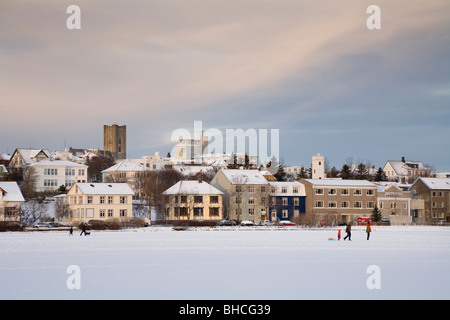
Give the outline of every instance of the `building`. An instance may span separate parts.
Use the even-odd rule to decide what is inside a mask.
[[[212,186],[206,182],[199,180],[182,180],[177,183],[163,192],[165,199],[165,216],[166,220],[215,220],[219,221],[223,219],[223,211],[222,200],[223,192]]]
[[[388,218],[391,224],[400,225],[412,225],[411,207],[412,201],[411,196],[411,192],[403,189],[395,183],[385,182],[377,182],[377,207],[381,213],[382,217]]]
[[[390,160],[384,165],[383,171],[389,181],[394,181],[402,183],[412,183],[416,178],[421,177],[429,177],[434,174],[431,167],[425,166],[422,162],[418,161],[406,161],[403,156],[401,161],[396,161]]]
[[[127,183],[134,192],[135,194],[135,198],[139,199],[143,196],[139,187],[141,182],[139,178],[149,170],[140,163],[134,161],[130,161],[124,160],[102,171],[102,181],[104,182]]]
[[[21,204],[26,201],[25,200],[18,186],[17,182],[4,181],[0,181],[0,221],[20,221]]]
[[[372,215],[376,202],[377,185],[365,180],[320,179],[302,179],[298,181],[305,185],[306,199],[306,206],[305,223],[312,224],[323,224],[332,225],[343,222],[350,223],[356,223],[358,217],[369,217]]]
[[[178,143],[174,146],[173,153],[171,156],[173,164],[197,164],[201,165],[203,162],[203,155],[208,145],[208,138],[201,135],[201,139],[192,139],[180,138]]]
[[[130,187],[125,183],[75,183],[69,190],[67,194],[67,202],[69,206],[69,216],[72,221],[87,221],[93,219],[98,220],[117,219],[128,220],[132,218],[132,198],[134,193]]]
[[[261,172],[257,170],[243,169],[221,169],[216,174],[211,181],[211,185],[215,187],[224,193],[223,199],[224,213],[224,218],[230,220],[235,220],[239,222],[245,220],[252,221],[257,224],[262,220],[269,220],[269,183]]]
[[[312,179],[324,179],[325,177],[325,160],[324,156],[320,155],[320,153],[316,154],[318,155],[312,157],[312,169],[311,176],[312,174]]]
[[[275,221],[285,220],[296,221],[300,221],[301,219],[300,215],[305,213],[305,201],[306,199],[305,186],[297,182],[277,182],[269,181],[269,204],[270,220]]]
[[[88,166],[70,161],[58,160],[44,160],[30,164],[29,167],[35,168],[37,174],[36,191],[40,192],[47,191],[55,191],[62,186],[69,188],[75,183],[80,183],[87,182],[87,172]]]
[[[428,223],[450,222],[450,178],[426,178],[420,177],[414,182],[410,188],[412,198],[416,200],[421,206],[412,206],[414,222],[421,224]]]
[[[113,126],[104,125],[104,152],[110,152],[115,159],[120,160],[126,159],[126,125],[120,126],[116,124],[111,125]]]
[[[45,149],[37,149],[17,148],[11,157],[9,164],[9,168],[18,169],[25,166],[44,160],[48,159],[50,156],[50,152]]]

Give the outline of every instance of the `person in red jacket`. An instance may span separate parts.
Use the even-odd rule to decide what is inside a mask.
[[[367,236],[367,240],[369,240],[370,235],[371,231],[370,222],[367,222],[366,229]]]
[[[338,240],[340,240],[341,236],[341,231],[342,230],[338,229]]]

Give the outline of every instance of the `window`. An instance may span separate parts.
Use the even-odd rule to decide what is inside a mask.
[[[120,196],[120,204],[125,204],[127,203],[126,199],[127,201],[127,197],[125,196]]]
[[[103,218],[105,217],[105,209],[100,209],[100,217]]]
[[[366,203],[366,207],[369,208],[374,208],[374,202],[373,201],[369,201],[367,202]]]
[[[299,205],[299,198],[298,197],[294,197],[294,205],[297,206]]]
[[[324,191],[323,193],[323,189],[315,189],[315,194],[318,195],[323,195]]]
[[[113,204],[113,196],[108,196],[108,204]]]
[[[92,196],[88,196],[87,198],[87,202],[88,204],[92,204],[93,202],[93,197]]]
[[[181,201],[180,199],[181,203],[185,204],[186,202],[187,204],[187,196],[182,196],[180,197]]]
[[[203,208],[201,207],[194,207],[194,217],[202,217],[203,215]]]
[[[249,208],[248,210],[248,214],[251,216],[255,215],[254,214],[254,208]]]
[[[298,193],[298,187],[293,187],[293,193]]]
[[[373,195],[374,195],[374,190],[372,189],[368,189],[370,190],[366,190],[366,195],[370,196]]]
[[[120,217],[126,217],[127,215],[127,210],[125,209],[120,209]]]
[[[203,203],[203,196],[194,196],[194,203]]]
[[[109,218],[113,217],[113,209],[108,209],[108,216]]]
[[[288,198],[287,197],[283,197],[282,200],[282,205],[286,206],[287,204],[288,206]]]
[[[94,209],[92,208],[87,208],[86,211],[86,218],[93,218],[94,216]]]
[[[329,189],[328,194],[331,195],[336,195],[337,194],[336,189]]]
[[[355,201],[354,204],[354,208],[362,208],[362,205],[360,201]]]
[[[284,218],[288,218],[288,210],[287,209],[283,209],[282,212],[282,217]]]
[[[248,198],[248,204],[254,204],[254,199],[252,198]]]
[[[341,204],[341,208],[348,208],[349,206],[349,205],[348,201],[342,201]]]
[[[261,190],[260,188],[261,192],[261,193],[265,193],[266,191],[266,187],[265,186],[261,186]]]
[[[361,194],[362,196],[362,190],[361,189],[358,189],[354,190],[354,195],[360,196]]]
[[[337,208],[337,202],[335,201],[329,201],[328,204],[328,208]]]
[[[349,190],[347,189],[341,189],[341,195],[349,195]]]
[[[105,202],[105,196],[100,196],[100,204],[104,204]]]
[[[217,216],[218,218],[219,214],[219,208],[217,207],[210,207],[209,210],[209,215],[212,216]]]
[[[316,201],[315,203],[315,207],[318,208],[323,208],[324,204],[323,206],[323,201]]]
[[[287,192],[287,187],[282,187],[281,192],[282,193],[286,194]]]
[[[248,192],[254,192],[255,188],[254,186],[248,186]]]
[[[210,203],[212,203],[216,204],[220,201],[218,199],[220,198],[217,196],[210,196]]]

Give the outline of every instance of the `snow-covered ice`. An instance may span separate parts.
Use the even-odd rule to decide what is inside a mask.
[[[352,241],[328,241],[337,236],[337,228],[319,229],[287,228],[283,229],[245,228],[209,228],[175,231],[170,228],[154,227],[122,231],[93,231],[90,236],[79,236],[79,231],[75,231],[72,237],[66,232],[0,232],[0,299],[201,299],[205,300],[240,299],[403,299],[450,299],[450,227],[374,227],[369,242],[362,227],[354,226],[352,232]],[[66,282],[73,274],[66,271],[71,264],[79,267],[80,289],[69,289]],[[367,272],[368,267],[374,265],[380,267],[376,279],[380,289],[369,289],[366,282],[375,275]]]

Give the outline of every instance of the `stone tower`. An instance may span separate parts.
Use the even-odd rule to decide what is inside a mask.
[[[115,159],[120,160],[126,159],[126,125],[120,126],[116,124],[111,125],[113,126],[104,125],[104,151],[109,151]]]

